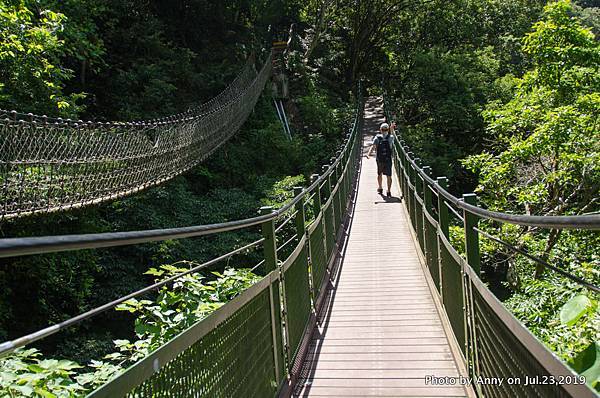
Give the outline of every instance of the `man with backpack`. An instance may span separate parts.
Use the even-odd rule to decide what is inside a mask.
[[[380,127],[380,133],[376,135],[370,148],[366,156],[367,160],[374,150],[376,150],[377,171],[378,193],[383,195],[382,180],[382,176],[384,173],[387,177],[387,197],[391,197],[392,173],[392,154],[394,138],[392,134],[395,130],[396,124],[392,123],[391,129],[387,123],[382,123]]]

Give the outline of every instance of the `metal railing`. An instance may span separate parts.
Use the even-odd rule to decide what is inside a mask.
[[[546,347],[506,309],[480,278],[480,235],[504,244],[502,240],[484,232],[479,227],[479,221],[483,219],[526,226],[553,229],[600,229],[600,215],[562,216],[538,216],[516,215],[490,211],[477,206],[476,194],[469,193],[459,198],[448,193],[446,177],[431,178],[431,168],[422,165],[400,138],[395,141],[394,164],[407,212],[426,265],[466,364],[468,364],[471,380],[481,377],[490,380],[504,379],[502,386],[486,383],[472,383],[478,396],[495,397],[591,397],[597,396],[585,383],[585,379],[577,375]],[[465,257],[461,256],[451,243],[449,209],[463,224]],[[598,287],[547,263],[519,248],[521,254],[533,261],[562,275],[597,293]],[[384,100],[386,119],[390,120],[389,110]]]
[[[261,226],[263,238],[191,269],[63,322],[0,345],[0,356],[104,312],[129,299],[159,288],[190,273],[196,272],[245,250],[263,245],[264,260],[259,263],[268,273],[262,280],[96,390],[90,393],[88,397],[146,397],[150,396],[267,397],[290,392],[299,371],[303,355],[308,348],[305,338],[316,321],[315,315],[321,303],[328,272],[336,256],[336,245],[353,191],[359,165],[363,119],[363,101],[359,85],[355,120],[338,155],[319,177],[315,174],[309,188],[295,188],[295,197],[281,208],[262,207],[260,216],[249,219],[219,224],[168,229],[111,233],[4,239],[0,240],[0,258],[45,253],[139,244],[148,242],[195,237]],[[282,245],[277,244],[279,232],[292,221],[295,226],[295,239],[289,239]],[[279,259],[284,245],[292,253]],[[309,221],[305,210],[311,206],[313,216]]]

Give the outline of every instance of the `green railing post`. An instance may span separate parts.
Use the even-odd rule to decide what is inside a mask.
[[[404,190],[403,195],[405,199],[405,203],[408,209],[409,188],[408,183],[408,170],[407,163],[408,165],[407,158],[408,148],[405,146],[403,146],[403,150],[401,156],[401,162],[402,170],[401,177],[403,181],[403,186]]]
[[[449,216],[448,209],[445,203],[445,198],[438,192],[438,223],[441,231],[448,240],[449,238]],[[447,190],[448,183],[446,177],[438,177],[437,180],[438,185],[445,190]]]
[[[427,181],[423,180],[423,192],[424,208],[429,214],[433,216],[433,211],[432,192]],[[423,170],[427,176],[431,177],[432,171],[431,173],[431,168],[428,166],[424,166]]]
[[[347,171],[346,167],[348,154],[346,150],[344,148],[342,151],[341,163],[341,171],[342,179],[343,183],[342,184],[343,190],[342,201],[344,209],[345,209],[346,197],[346,195],[348,191],[348,180]]]
[[[448,240],[450,239],[449,230],[449,215],[447,205],[446,207],[444,198],[438,191],[438,223],[439,229]],[[441,238],[438,237],[438,262],[439,284],[440,297],[444,300],[443,282],[444,278],[444,268],[442,252],[442,244]],[[446,190],[447,188],[447,177],[438,177],[437,182],[440,187]]]
[[[274,219],[271,219],[262,223],[262,235],[265,240],[263,245],[264,249],[265,265],[265,269],[267,273],[272,271],[277,268],[277,251],[275,231],[275,223]],[[269,214],[273,212],[273,208],[270,206],[265,206],[260,208],[260,214],[265,215]]]
[[[414,171],[415,181],[415,192],[414,207],[415,211],[414,216],[414,226],[417,236],[419,240],[419,244],[421,251],[425,254],[424,236],[425,234],[423,220],[423,213],[425,209],[424,202],[424,180],[420,173],[419,174],[419,169],[422,169],[422,162],[420,158],[415,158],[414,161],[416,166]],[[421,199],[421,204],[418,203],[417,196]],[[419,217],[418,211],[421,211],[421,216]]]
[[[406,166],[408,181],[408,199],[407,201],[409,213],[412,221],[413,216],[414,208],[415,184],[414,177],[414,167],[410,161],[413,155],[413,152],[408,152],[406,156]],[[410,187],[411,184],[413,188]]]
[[[328,201],[331,195],[332,186],[331,181],[331,174],[330,174],[326,176],[325,185],[324,183],[323,187],[325,190],[325,194],[327,198]],[[329,170],[330,165],[324,165],[323,164],[322,169],[323,174],[327,173],[328,168]]]
[[[318,185],[315,189],[315,193],[313,199],[313,207],[314,217],[317,218],[321,211],[322,204],[320,188]],[[318,180],[319,176],[318,174],[315,174],[311,175],[311,184]]]
[[[325,234],[324,232],[325,246],[327,249],[327,263],[329,260],[329,250],[330,246],[333,247],[335,240],[335,230],[336,204],[334,198],[332,198],[332,177],[333,172],[328,174],[324,185],[323,185],[327,199],[326,202],[329,202],[329,206],[328,209],[331,209],[331,217],[329,225],[328,222],[329,217],[327,217],[325,211],[323,215],[324,217],[324,226]],[[323,171],[325,174],[331,165],[323,165]],[[331,244],[327,245],[328,240]]]
[[[305,226],[305,207],[304,209],[305,201],[305,196],[302,196],[300,200],[296,203],[295,208],[297,212],[295,219],[296,231],[298,239],[302,239],[305,234],[306,229]],[[294,196],[300,195],[303,191],[303,187],[297,186],[293,188],[294,192]]]
[[[403,174],[404,165],[403,158],[403,153],[402,149],[404,145],[404,141],[401,139],[398,143],[397,148],[397,158],[396,156],[397,161],[396,162],[398,179],[399,183],[399,188],[402,196],[404,196],[405,192],[405,184]]]
[[[340,167],[342,163],[339,161],[335,167],[334,180],[332,189],[338,186],[335,196],[334,200],[335,204],[336,215],[335,220],[341,222],[342,218],[342,197],[343,189],[340,183],[342,174]],[[338,158],[341,153],[342,152],[338,152]],[[335,162],[335,157],[332,161],[332,163]],[[336,225],[335,227],[336,229],[340,226]]]
[[[421,168],[422,164],[422,162],[420,158],[415,158],[414,161],[416,167],[414,170],[414,176],[415,192],[423,201],[423,180],[420,174],[419,173],[417,168]]]
[[[478,223],[479,217],[465,210],[463,211],[464,217],[465,243],[465,250],[468,264],[472,267],[477,274],[479,274],[481,270],[480,262],[479,239],[478,232],[472,229],[478,227]],[[477,196],[473,192],[468,194],[463,194],[463,199],[465,203],[477,206]]]

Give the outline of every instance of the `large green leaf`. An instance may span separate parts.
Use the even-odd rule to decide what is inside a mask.
[[[593,387],[600,386],[600,344],[594,342],[576,356],[569,364],[575,371],[586,377],[587,383]]]
[[[569,300],[561,309],[560,313],[560,317],[561,323],[565,325],[570,326],[576,323],[579,318],[581,318],[592,305],[591,300],[587,296],[583,295],[577,295]]]

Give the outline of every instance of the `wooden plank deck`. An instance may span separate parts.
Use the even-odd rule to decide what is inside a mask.
[[[393,198],[387,200],[376,193],[376,159],[363,160],[356,204],[340,268],[329,294],[327,305],[319,316],[319,323],[314,330],[295,396],[306,397],[347,397],[370,396],[401,397],[463,397],[471,395],[462,386],[434,386],[425,384],[425,376],[459,376],[459,370],[415,247],[396,181],[392,191]],[[379,100],[370,99],[366,107],[365,146],[369,143],[383,118]]]

